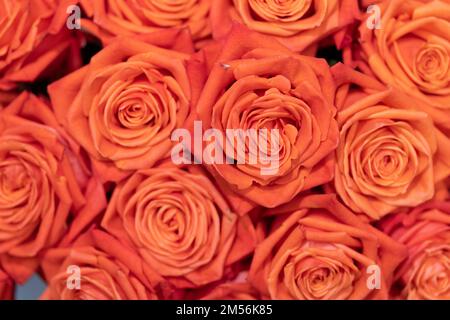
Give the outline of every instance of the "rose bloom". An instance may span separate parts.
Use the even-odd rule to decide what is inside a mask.
[[[138,171],[116,187],[102,222],[102,226],[106,231],[137,250],[145,262],[176,288],[195,288],[221,279],[226,268],[251,253],[255,244],[255,231],[249,216],[240,217],[232,211],[224,199],[200,168],[195,166],[185,169],[177,168],[168,163],[152,169]]]
[[[419,300],[450,300],[450,202],[438,201],[431,201],[414,209],[409,212],[405,211],[388,217],[381,225],[383,230],[395,239],[408,247],[408,257],[396,271],[395,278],[398,284],[395,288],[400,290],[392,291],[395,298]]]
[[[73,2],[79,2],[87,15],[88,19],[82,19],[81,24],[84,29],[101,39],[103,43],[108,43],[116,36],[127,36],[150,33],[164,29],[176,27],[187,27],[192,35],[194,40],[200,40],[205,38],[210,35],[211,31],[209,20],[209,12],[212,0],[180,0],[174,1],[156,0],[133,0],[129,1],[103,0],[92,1],[88,0],[81,0]]]
[[[211,6],[211,22],[214,39],[221,38],[227,34],[236,22],[242,23],[252,30],[274,37],[292,50],[300,52],[317,46],[319,41],[328,36],[334,34],[338,46],[345,40],[346,28],[352,23],[359,14],[358,0],[289,0],[285,1],[271,0],[214,0]]]
[[[291,200],[299,192],[332,180],[334,167],[333,152],[337,145],[338,135],[337,123],[335,119],[336,109],[333,104],[334,96],[334,83],[325,60],[302,56],[293,53],[270,38],[250,31],[243,27],[236,27],[224,44],[205,48],[203,52],[206,65],[212,69],[210,73],[197,106],[198,119],[202,121],[203,129],[214,128],[227,137],[227,129],[238,130],[266,130],[270,133],[273,129],[279,131],[279,144],[272,149],[272,142],[268,139],[262,143],[265,136],[261,135],[256,147],[268,146],[266,154],[279,156],[278,166],[272,171],[263,171],[269,167],[259,158],[255,164],[251,162],[250,142],[246,138],[244,149],[241,142],[234,143],[235,148],[232,152],[223,145],[218,151],[228,158],[223,164],[215,161],[207,167],[231,199],[231,203],[239,212],[243,212],[245,206],[232,193],[240,195],[245,201],[268,207],[273,207]],[[245,163],[238,163],[241,152],[245,157]],[[205,149],[215,142],[207,141]],[[229,164],[229,158],[237,163]]]
[[[57,13],[59,7],[66,9],[64,5],[68,0],[0,0],[0,91],[14,89],[20,82],[31,82],[41,77],[50,76],[54,77],[66,71],[76,70],[82,64],[79,52],[79,37],[65,27],[65,17]]]
[[[22,283],[32,274],[38,264],[38,256],[43,250],[56,245],[64,234],[68,238],[75,237],[100,211],[106,203],[102,187],[96,178],[91,177],[88,165],[82,160],[79,148],[71,138],[59,127],[53,114],[44,101],[28,93],[24,93],[0,112],[0,264],[17,282]],[[68,226],[68,218],[79,217],[78,221]]]
[[[334,299],[387,299],[393,271],[405,256],[405,248],[387,236],[361,220],[337,200],[335,194],[322,194],[295,198],[292,202],[274,209],[267,209],[266,215],[274,215],[275,217],[271,224],[267,226],[267,236],[256,248],[249,275],[250,283],[259,290],[263,296],[273,299],[323,300]],[[379,273],[370,271],[374,265],[379,267]],[[379,280],[380,287],[373,289],[369,285],[376,285]]]
[[[4,271],[0,269],[0,301],[3,300],[12,300],[14,296],[14,284],[12,280]]]
[[[53,249],[49,250],[43,257],[42,266],[45,278],[48,282],[48,287],[40,298],[46,300],[152,300],[158,298],[157,287],[161,280],[156,273],[143,263],[135,252],[122,245],[115,239],[106,233],[99,230],[94,229],[79,237],[70,247]]]
[[[56,116],[66,129],[89,153],[101,178],[106,181],[118,181],[132,171],[141,168],[148,168],[170,151],[172,144],[170,137],[173,130],[183,125],[189,115],[191,106],[196,100],[200,90],[200,85],[197,80],[201,77],[202,73],[198,71],[196,62],[190,60],[192,49],[192,43],[188,34],[181,30],[170,30],[147,35],[137,40],[129,38],[120,38],[94,56],[89,65],[50,85],[49,90]],[[170,50],[175,47],[183,51]],[[149,44],[156,43],[159,47]]]
[[[414,1],[386,0],[378,2],[382,16],[380,29],[368,29],[364,20],[360,28],[360,46],[354,48],[353,63],[367,74],[374,75],[385,83],[399,88],[415,99],[421,101],[420,109],[428,113],[436,123],[440,127],[449,133],[450,127],[450,38],[448,32],[450,2],[443,0],[418,0]],[[372,1],[365,1],[366,4],[372,4]],[[368,19],[372,19],[369,14]]]
[[[418,110],[422,103],[394,88],[386,88],[373,78],[364,75],[343,65],[339,64],[332,69],[336,82],[340,87],[337,93],[338,121],[340,128],[340,143],[336,152],[337,158],[334,186],[341,199],[355,212],[366,216],[370,219],[376,220],[400,207],[414,207],[432,198],[435,194],[435,186],[450,175],[450,139],[435,128],[431,119],[427,114]]]

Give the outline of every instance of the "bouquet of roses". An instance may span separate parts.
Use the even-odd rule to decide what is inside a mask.
[[[24,283],[37,272],[47,284],[43,299],[450,299],[450,14],[450,0],[154,0],[0,0],[0,299],[12,299],[15,285]]]

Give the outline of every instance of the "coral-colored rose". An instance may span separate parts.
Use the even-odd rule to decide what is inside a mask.
[[[105,205],[103,189],[96,179],[90,177],[89,169],[80,156],[78,147],[59,126],[49,107],[37,97],[27,93],[23,93],[7,107],[0,112],[0,264],[17,282],[22,283],[29,277],[37,266],[39,254],[44,250],[57,244],[64,235],[69,238],[76,236]],[[75,216],[80,218],[78,222],[68,226],[68,219]]]
[[[274,299],[306,299],[310,300],[337,299],[376,299],[387,298],[394,269],[401,261],[405,253],[404,248],[393,240],[361,220],[338,201],[333,193],[324,195],[312,195],[295,199],[290,203],[274,209],[268,209],[267,214],[277,216],[269,228],[266,238],[257,246],[249,275],[250,282],[265,296]],[[369,289],[368,283],[375,284],[370,277],[375,275],[371,270],[373,265],[379,266],[380,288]]]
[[[92,157],[98,172],[104,180],[119,180],[131,170],[150,167],[170,151],[172,144],[170,137],[173,130],[183,125],[189,115],[191,107],[199,94],[200,86],[196,81],[203,75],[197,70],[195,62],[190,62],[190,52],[192,52],[192,42],[184,31],[170,30],[153,34],[149,34],[139,40],[128,38],[120,38],[93,57],[89,65],[51,85],[49,90],[57,118],[71,134],[87,151]],[[176,47],[189,53],[158,47],[148,43],[156,43],[161,46],[171,48]]]
[[[353,57],[355,65],[361,68],[365,73],[375,75],[383,82],[397,87],[421,102],[420,109],[428,113],[438,125],[446,130],[450,130],[450,38],[448,34],[450,3],[445,0],[420,0],[415,1],[387,0],[378,2],[382,17],[379,30],[367,28],[365,20],[360,26],[360,45],[355,50]],[[369,14],[368,19],[374,19]]]
[[[337,145],[338,131],[335,118],[336,109],[333,104],[335,87],[328,66],[324,60],[298,55],[293,53],[270,38],[250,31],[242,27],[237,27],[230,35],[223,47],[205,48],[206,65],[212,68],[197,106],[198,119],[202,121],[203,129],[213,128],[226,137],[229,130],[255,130],[259,136],[256,145],[259,152],[267,148],[266,154],[275,155],[278,160],[267,164],[258,156],[252,161],[253,153],[249,139],[245,139],[245,147],[237,140],[232,151],[226,144],[234,138],[228,138],[218,151],[228,160],[221,165],[217,160],[206,166],[221,184],[226,184],[231,190],[254,203],[268,207],[273,207],[287,202],[300,192],[330,181],[334,170],[333,152]],[[271,132],[279,132],[278,144],[272,145]],[[211,141],[205,143],[204,151],[216,142]],[[238,161],[242,153],[246,161]],[[264,129],[267,133],[267,140],[262,133]],[[237,206],[237,202],[233,200],[230,204]]]
[[[408,247],[408,257],[397,270],[395,277],[399,284],[400,290],[398,297],[409,299],[450,300],[450,202],[442,202],[432,201],[410,211],[401,213],[388,217],[386,221],[383,221],[382,228],[395,239]]]
[[[65,71],[71,71],[81,66],[78,35],[65,27],[65,21],[61,15],[57,14],[59,5],[65,9],[64,4],[69,0],[0,0],[0,90],[11,90],[21,82],[31,82],[42,76],[47,75],[53,78]],[[64,62],[67,68],[62,68]]]
[[[221,279],[224,273],[224,269],[247,255],[253,250],[255,242],[255,233],[251,220],[246,216],[240,218],[232,212],[224,199],[198,166],[190,168],[190,172],[167,164],[162,167],[139,171],[117,186],[101,225],[110,233],[137,250],[144,261],[175,287],[184,288],[201,286]]]
[[[117,36],[128,36],[151,33],[157,31],[170,28],[188,28],[194,40],[202,40],[206,38],[211,34],[211,30],[209,20],[209,13],[212,0],[179,0],[175,1],[159,0],[135,0],[118,2],[115,0],[99,0],[95,1],[85,0],[75,1],[80,3],[88,18],[81,20],[82,28],[100,38],[103,43],[109,43]]]
[[[154,271],[148,268],[133,251],[120,244],[116,239],[99,230],[91,230],[79,237],[71,247],[51,249],[44,255],[42,265],[45,277],[48,282],[48,287],[40,299],[61,300],[152,300],[158,298],[157,288],[161,280]]]
[[[13,299],[14,291],[14,284],[12,280],[4,271],[0,269],[0,301],[3,300],[9,300]]]
[[[413,207],[431,199],[435,193],[435,184],[448,177],[450,173],[450,140],[434,127],[433,123],[427,114],[417,110],[420,102],[394,88],[386,89],[375,80],[342,65],[337,65],[333,70],[336,81],[343,84],[338,92],[338,121],[340,128],[340,142],[337,151],[335,181],[336,191],[346,204],[355,212],[367,215],[371,219],[378,219],[400,207]],[[352,83],[352,89],[347,87]]]
[[[312,46],[317,46],[318,41],[334,33],[339,32],[352,23],[358,14],[358,0],[289,0],[285,1],[271,0],[217,0],[212,2],[211,15],[211,21],[214,38],[220,38],[226,35],[232,27],[233,23],[237,22],[242,23],[252,30],[275,37],[285,45],[295,51],[302,51]],[[336,38],[341,43],[344,34],[339,34]]]

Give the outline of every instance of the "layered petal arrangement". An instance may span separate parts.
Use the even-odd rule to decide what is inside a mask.
[[[54,109],[58,119],[95,160],[95,164],[103,180],[108,181],[118,181],[129,171],[153,166],[157,160],[169,153],[172,144],[170,137],[173,130],[183,125],[190,114],[191,106],[197,97],[200,87],[197,82],[196,65],[189,62],[190,57],[188,53],[152,46],[153,39],[149,37],[142,41],[124,38],[119,39],[93,58],[90,64],[60,80],[50,85],[50,95],[54,104],[61,106]],[[180,45],[179,40],[183,41],[181,32],[167,32],[167,46]],[[190,41],[185,47],[188,52]]]
[[[338,122],[340,126],[340,144],[336,153],[335,187],[337,192],[348,206],[356,212],[365,214],[371,219],[378,219],[399,207],[414,207],[434,197],[436,184],[450,175],[450,140],[435,127],[429,115],[419,109],[421,104],[394,88],[386,89],[374,79],[366,77],[343,65],[337,65],[332,70],[338,83],[342,83],[340,99],[340,112],[338,116]],[[355,89],[348,90],[348,84],[355,86]]]
[[[291,202],[274,209],[267,210],[266,215],[277,216],[270,225],[265,239],[256,248],[249,275],[250,282],[264,294],[273,299],[297,299],[301,300],[344,299],[387,298],[393,271],[405,255],[405,250],[401,245],[361,220],[341,204],[333,194],[311,195],[297,198]],[[370,268],[375,265],[380,267],[382,276],[379,290],[371,290],[367,284]]]
[[[450,96],[450,38],[448,32],[450,3],[444,0],[434,1],[423,0],[413,1],[392,0],[379,2],[380,9],[384,14],[380,23],[386,26],[379,30],[360,27],[361,39],[361,45],[354,47],[354,63],[359,66],[365,73],[374,75],[385,83],[399,88],[415,99],[421,102],[421,110],[429,113],[437,125],[448,132],[450,124],[446,120],[449,114]]]
[[[333,34],[338,40],[342,39],[342,34],[345,34],[346,28],[358,15],[358,6],[357,1],[349,0],[289,0],[285,1],[273,0],[218,0],[212,2],[211,13],[211,22],[214,38],[220,38],[229,32],[231,25],[237,22],[244,24],[250,29],[265,34],[273,36],[279,41],[294,51],[304,51],[318,46],[319,41]]]
[[[112,0],[102,0],[98,1],[80,0],[80,3],[85,11],[88,18],[83,20],[86,30],[94,34],[101,39],[103,43],[108,43],[117,36],[125,36],[145,34],[166,29],[171,27],[188,28],[192,36],[193,40],[200,42],[206,38],[211,34],[211,28],[209,22],[209,15],[211,4],[214,0],[181,0],[171,1],[159,0],[155,1],[143,0],[122,1]]]
[[[225,268],[245,257],[253,251],[256,240],[256,234],[249,216],[239,217],[236,213],[232,212],[224,199],[205,175],[194,167],[191,172],[182,169],[163,166],[137,172],[125,182],[116,188],[101,225],[107,231],[136,249],[144,261],[173,286],[183,288],[198,287],[222,279]]]
[[[401,212],[386,219],[383,223],[383,229],[395,239],[407,246],[408,252],[408,257],[397,271],[395,277],[399,284],[397,293],[401,298],[414,299],[441,300],[446,300],[450,299],[450,292],[447,281],[449,276],[450,250],[449,246],[450,242],[450,203],[442,201],[430,201],[408,212]]]
[[[0,300],[21,299],[22,287],[34,274],[45,282],[45,291],[32,293],[43,300],[441,300],[450,300],[450,40],[449,36],[450,2],[446,0],[61,0],[0,0]]]
[[[91,230],[78,238],[70,248],[55,248],[47,252],[43,266],[44,273],[49,282],[49,286],[43,295],[42,299],[63,300],[130,300],[134,299],[147,300],[158,299],[157,293],[154,289],[161,280],[154,276],[153,270],[149,270],[146,266],[141,264],[135,253],[122,246],[110,236],[99,230]],[[79,279],[73,277],[79,275]]]
[[[197,105],[197,113],[204,126],[213,128],[227,136],[227,141],[234,146],[233,150],[227,147],[227,142],[221,148],[227,157],[233,159],[236,165],[224,164],[214,161],[210,168],[212,174],[222,180],[235,192],[254,203],[267,207],[273,207],[289,201],[300,192],[330,181],[333,175],[333,153],[338,141],[338,130],[336,120],[336,109],[333,104],[334,94],[334,83],[325,61],[309,57],[294,54],[279,44],[270,39],[242,28],[236,28],[230,35],[224,46],[207,51],[205,58],[213,67]],[[253,153],[249,145],[253,137],[232,143],[235,137],[226,134],[230,129],[234,132],[238,130],[271,131],[276,130],[280,133],[276,144],[268,134],[266,140],[268,160],[276,154],[278,158],[271,163],[275,168]],[[250,161],[252,156],[259,158],[254,164]],[[239,163],[241,153],[246,161]],[[247,42],[245,47],[239,46],[243,41]],[[257,142],[262,148],[263,142]],[[207,60],[214,58],[214,63]],[[217,55],[216,50],[222,53]]]
[[[45,102],[31,94],[25,92],[0,113],[0,167],[1,187],[0,210],[0,260],[3,267],[17,282],[23,283],[39,265],[39,256],[45,249],[56,245],[64,235],[73,236],[89,222],[89,216],[98,214],[104,207],[106,202],[103,188],[96,178],[92,175],[87,163],[81,158],[79,146],[59,127],[54,115]],[[80,223],[69,225],[70,216],[79,216]]]
[[[0,4],[0,93],[4,90],[10,90],[22,83],[27,83],[35,81],[43,77],[49,77],[54,79],[61,75],[61,65],[65,66],[66,72],[81,68],[80,43],[79,35],[65,28],[65,16],[61,15],[65,13],[67,0],[60,1],[54,0],[2,0]]]

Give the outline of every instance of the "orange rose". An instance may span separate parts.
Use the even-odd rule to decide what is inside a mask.
[[[139,171],[117,186],[101,225],[110,233],[131,247],[135,247],[144,261],[174,286],[181,288],[198,287],[221,279],[225,268],[245,257],[253,250],[255,239],[253,225],[247,216],[240,218],[232,211],[214,186],[201,171],[200,167],[192,167],[187,171],[168,165],[152,169]]]
[[[409,253],[407,258],[396,271],[395,277],[399,284],[401,291],[398,297],[410,299],[450,300],[450,202],[441,202],[433,201],[414,209],[410,212],[404,212],[388,217],[386,221],[383,221],[383,229],[395,239],[400,242],[406,245]]]
[[[89,65],[50,85],[49,90],[57,118],[71,134],[91,155],[95,166],[102,179],[116,181],[129,174],[131,170],[150,167],[170,151],[172,144],[170,137],[173,130],[183,125],[189,115],[192,104],[196,101],[201,85],[197,80],[202,77],[195,62],[190,61],[190,54],[162,48],[149,44],[154,43],[169,48],[178,47],[191,52],[192,44],[183,31],[171,30],[141,37],[144,41],[127,38],[120,38],[104,49],[93,58]]]
[[[400,207],[414,207],[432,198],[435,194],[435,184],[450,176],[450,140],[433,126],[431,119],[426,113],[417,111],[421,102],[395,89],[386,89],[375,80],[342,65],[336,65],[333,70],[337,84],[342,84],[337,94],[338,118],[340,129],[340,143],[337,151],[335,181],[336,191],[342,199],[354,212],[366,215],[371,219],[378,219]],[[347,88],[350,83],[352,88]]]
[[[449,132],[450,128],[450,40],[448,33],[450,3],[445,0],[432,1],[428,0],[405,1],[399,0],[385,0],[378,3],[382,16],[380,23],[380,29],[369,29],[364,21],[360,28],[360,41],[361,45],[356,48],[354,54],[355,65],[368,74],[373,74],[385,83],[399,88],[410,96],[420,101],[420,110],[427,112],[438,125]],[[367,19],[374,19],[371,15]]]
[[[388,297],[393,271],[403,258],[405,253],[404,248],[393,240],[361,220],[339,202],[333,194],[313,195],[295,199],[290,203],[274,209],[268,209],[267,215],[277,215],[269,229],[267,237],[257,246],[249,274],[250,282],[265,296],[274,299],[322,300],[327,299],[384,299]],[[379,273],[371,270],[379,268]]]
[[[332,34],[340,31],[353,22],[358,13],[358,0],[289,0],[285,1],[271,0],[217,0],[212,2],[211,13],[211,20],[214,39],[220,38],[226,35],[232,27],[233,23],[237,22],[245,24],[249,29],[275,37],[281,42],[292,50],[300,52],[312,46],[317,46],[318,41]],[[335,39],[341,42],[344,34],[338,34]]]
[[[45,249],[56,245],[64,234],[68,238],[75,237],[105,205],[106,200],[104,196],[102,187],[95,178],[91,178],[89,170],[81,159],[78,147],[62,130],[47,105],[37,97],[27,93],[23,93],[7,107],[0,112],[0,264],[17,282],[22,283],[31,275],[37,266],[39,254]],[[69,229],[67,222],[70,215],[80,218]]]
[[[62,61],[67,60],[67,70],[74,70],[82,64],[79,52],[79,42],[76,34],[72,33],[65,26],[65,19],[57,13],[59,5],[66,10],[65,4],[69,0],[0,0],[0,90],[9,90],[15,88],[19,82],[32,82],[41,76],[53,66],[51,76],[61,74]],[[59,64],[56,70],[54,64]]]
[[[174,27],[187,27],[195,40],[203,39],[210,35],[209,14],[210,6],[212,0],[180,0],[176,1],[156,0],[141,0],[121,1],[120,3],[115,0],[98,0],[94,1],[86,0],[79,0],[89,19],[82,19],[81,24],[84,29],[101,39],[103,43],[108,43],[116,36],[127,36],[151,33],[162,29]]]
[[[261,149],[265,145],[268,150],[266,154],[277,155],[278,160],[271,164],[276,164],[271,171],[260,157],[252,164],[251,142],[246,139],[244,148],[239,142],[233,144],[235,148],[230,151],[224,143],[219,151],[227,158],[227,163],[214,162],[207,166],[218,182],[249,201],[267,207],[273,207],[289,201],[300,192],[332,180],[334,167],[333,152],[337,145],[338,131],[335,116],[336,110],[333,104],[335,87],[328,66],[324,60],[298,55],[293,53],[270,38],[249,31],[245,28],[238,27],[230,35],[223,47],[205,48],[206,65],[212,68],[197,106],[198,117],[205,129],[212,128],[226,136],[228,131],[251,130],[273,132],[279,132],[278,146],[273,147],[268,135],[266,140],[261,133],[257,144]],[[204,150],[215,142],[207,141]],[[233,199],[232,203],[236,208],[240,203]],[[241,152],[245,161],[238,162]],[[194,155],[198,156],[194,147]]]
[[[49,300],[152,300],[158,298],[156,288],[161,279],[157,277],[156,273],[145,265],[134,252],[120,244],[117,240],[102,231],[92,230],[77,239],[71,248],[52,249],[43,256],[43,271],[49,285],[40,299]]]
[[[0,269],[0,301],[3,300],[9,300],[13,299],[14,293],[14,284],[12,280],[5,272]]]

